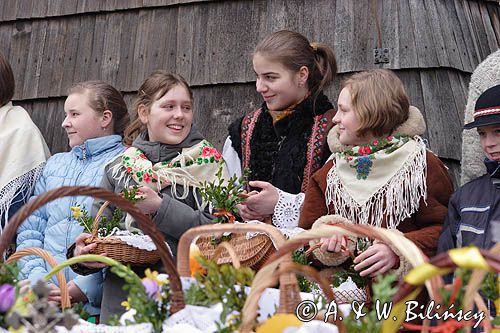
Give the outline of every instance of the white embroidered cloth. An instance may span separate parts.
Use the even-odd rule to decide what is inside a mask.
[[[139,234],[134,234],[126,230],[120,230],[117,228],[115,228],[110,235],[116,237],[125,242],[129,245],[139,249],[141,249],[149,251],[153,251],[157,249],[151,238],[147,235]],[[169,245],[165,243],[165,244],[171,253]]]

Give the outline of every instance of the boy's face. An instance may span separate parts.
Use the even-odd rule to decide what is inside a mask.
[[[495,124],[491,125],[483,126],[477,128],[478,133],[480,138],[480,144],[488,159],[498,161],[500,161],[500,124]]]

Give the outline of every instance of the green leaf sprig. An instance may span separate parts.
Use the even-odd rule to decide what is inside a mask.
[[[227,212],[234,216],[238,213],[236,206],[246,199],[240,195],[244,192],[244,187],[247,182],[249,171],[246,167],[241,177],[232,176],[227,181],[221,177],[224,165],[224,162],[218,164],[219,166],[216,175],[216,179],[212,182],[203,182],[200,188],[201,195],[204,200],[210,202],[216,211]],[[230,222],[230,218],[228,216],[221,214],[214,221],[214,223],[225,223]]]
[[[221,333],[237,331],[241,324],[241,312],[247,297],[245,291],[245,287],[251,285],[254,278],[254,271],[247,267],[242,267],[237,269],[232,265],[228,264],[218,265],[213,261],[208,260],[201,257],[197,257],[198,262],[206,271],[205,275],[197,272],[195,276],[197,283],[191,285],[186,292],[186,304],[206,306],[221,302],[223,309],[217,324],[217,332]],[[231,314],[236,313],[236,315]]]

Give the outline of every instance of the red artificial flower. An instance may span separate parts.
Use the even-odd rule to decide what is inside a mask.
[[[126,171],[129,175],[130,173],[131,175],[132,169],[129,165],[126,170]]]
[[[368,146],[364,147],[360,147],[358,151],[359,154],[362,155],[367,155],[372,153],[371,148]]]
[[[220,159],[221,159],[222,155],[221,154],[218,150],[214,149],[214,157],[216,161]]]
[[[350,161],[354,158],[351,156],[349,156],[347,157],[349,161]]]
[[[375,145],[378,145],[380,143],[378,142],[380,141],[377,140],[373,141],[374,146]]]
[[[393,137],[392,136],[388,136],[387,139],[387,140],[392,141],[393,139]]]
[[[149,183],[151,181],[151,177],[148,173],[144,173],[143,176],[143,180],[145,183]]]
[[[212,148],[208,147],[204,147],[202,151],[202,156],[204,157],[208,157],[212,155]]]

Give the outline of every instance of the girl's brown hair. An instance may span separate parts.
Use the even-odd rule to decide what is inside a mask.
[[[149,109],[154,102],[162,97],[173,88],[178,85],[185,87],[189,94],[191,101],[193,100],[193,94],[191,89],[185,79],[181,75],[170,73],[164,70],[156,70],[149,76],[145,80],[139,89],[133,107],[133,115],[134,119],[126,129],[125,131],[124,142],[125,145],[131,145],[135,138],[142,132],[146,130],[146,126],[143,124],[138,116],[138,110],[140,105],[144,105]]]
[[[15,87],[15,81],[12,69],[6,57],[0,52],[0,108],[6,104],[11,101],[14,95]]]
[[[96,80],[97,81],[87,81],[74,84],[68,91],[68,95],[74,93],[87,94],[89,106],[98,114],[102,115],[105,110],[111,111],[112,115],[113,133],[123,136],[124,131],[130,121],[130,117],[128,113],[127,107],[122,95],[116,88],[105,82]]]
[[[409,116],[409,99],[405,91],[403,83],[392,71],[384,69],[377,69],[360,72],[353,75],[343,83],[343,87],[349,89],[353,111],[357,114],[360,121],[360,127],[356,134],[361,137],[370,132],[375,136],[379,137],[393,133],[396,128],[407,120]]]
[[[297,72],[302,66],[306,66],[309,71],[309,76],[307,82],[308,87],[314,98],[331,84],[337,71],[337,66],[335,56],[333,50],[327,45],[323,43],[310,43],[306,37],[299,33],[291,31],[283,30],[271,34],[258,43],[253,54],[259,54],[273,60],[277,61],[293,72]]]

